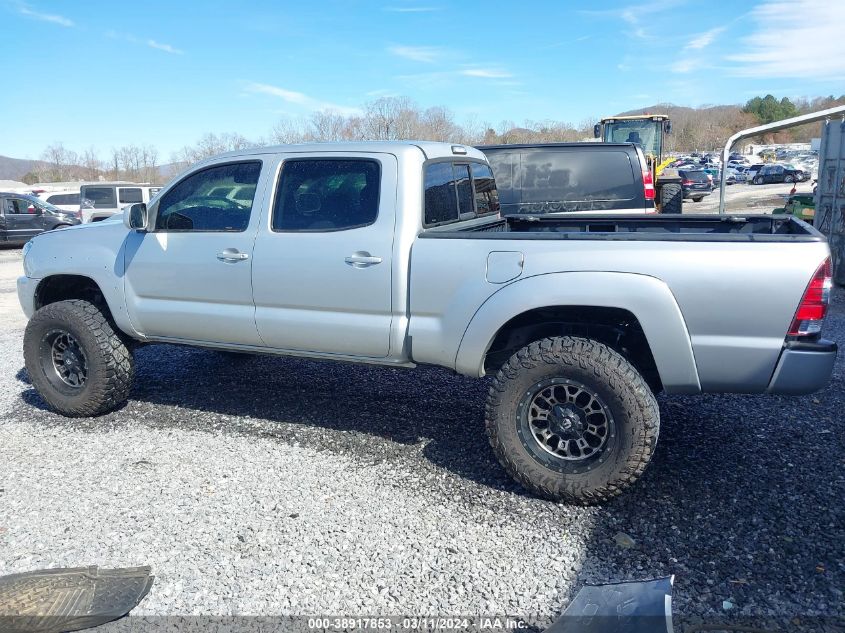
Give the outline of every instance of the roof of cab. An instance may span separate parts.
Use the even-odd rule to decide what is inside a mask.
[[[295,144],[270,146],[231,151],[214,156],[205,160],[215,160],[219,158],[253,156],[267,154],[289,153],[374,152],[400,154],[421,151],[425,159],[453,157],[460,158],[472,158],[484,161],[485,157],[480,151],[470,146],[454,143],[410,140],[406,141],[354,141]]]

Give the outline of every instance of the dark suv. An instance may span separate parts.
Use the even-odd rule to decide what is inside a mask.
[[[763,165],[751,181],[755,184],[784,183],[800,182],[806,179],[802,170],[792,168],[782,165]]]
[[[687,170],[683,169],[678,172],[682,180],[681,184],[684,198],[690,199],[694,202],[699,202],[706,196],[710,195],[713,187],[712,181],[707,172],[702,169],[694,170]]]
[[[487,157],[494,174],[503,215],[563,213],[655,213],[653,184],[644,182],[644,173],[649,175],[641,151],[632,143],[588,143],[515,144],[511,145],[477,146]]]
[[[32,195],[0,192],[0,244],[23,244],[36,235],[48,230],[75,225],[81,223],[78,218],[57,208]]]

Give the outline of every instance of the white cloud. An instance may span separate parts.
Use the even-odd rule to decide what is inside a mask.
[[[690,40],[685,47],[686,50],[700,50],[710,45],[714,41],[716,37],[726,29],[726,27],[717,27],[697,35]]]
[[[20,4],[18,7],[18,13],[25,16],[42,21],[56,24],[65,27],[74,27],[75,23],[70,19],[60,15],[40,12],[33,9],[28,5],[24,4]]]
[[[727,56],[728,60],[738,64],[732,70],[734,75],[767,78],[795,78],[842,81],[845,77],[845,4],[840,0],[832,1],[794,0],[790,1],[770,0],[752,10],[751,17],[756,21],[756,28],[751,35],[742,40],[745,50],[737,54]]]
[[[326,110],[332,110],[344,115],[359,114],[361,109],[336,104],[319,100],[303,93],[267,84],[254,82],[246,85],[246,91],[252,93],[265,94],[277,97],[286,102],[298,105],[311,110],[321,111]]]
[[[632,28],[627,31],[637,39],[648,40],[655,39],[651,34],[642,24],[651,22],[654,15],[676,7],[686,2],[686,0],[652,0],[651,2],[640,4],[634,4],[612,9],[590,10],[579,10],[580,14],[602,18],[617,18],[622,20]]]
[[[513,76],[512,74],[499,69],[487,68],[471,68],[460,71],[461,75],[472,77],[498,79],[505,78],[509,78]]]
[[[158,42],[152,39],[148,39],[146,43],[149,47],[166,52],[172,54],[183,54],[183,51],[172,46],[168,44]]]
[[[431,47],[423,46],[419,47],[409,46],[395,46],[387,48],[389,52],[397,56],[405,58],[414,61],[426,63],[432,63],[442,56],[443,51],[436,47]]]

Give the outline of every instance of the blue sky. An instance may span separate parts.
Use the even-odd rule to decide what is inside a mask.
[[[459,122],[471,117],[496,127],[500,122],[550,119],[577,122],[661,102],[692,106],[720,103],[743,103],[756,94],[796,97],[845,94],[845,3],[841,0],[772,0],[748,1],[656,0],[637,2],[498,1],[464,2],[433,0],[202,1],[90,2],[0,0],[0,72],[8,89],[0,105],[0,155],[36,158],[49,143],[58,141],[79,152],[92,145],[105,157],[112,147],[132,143],[155,144],[163,158],[207,132],[238,132],[251,139],[267,134],[279,118],[306,116],[313,110],[332,108],[347,113],[382,95],[406,95],[422,106],[442,105],[452,110]]]

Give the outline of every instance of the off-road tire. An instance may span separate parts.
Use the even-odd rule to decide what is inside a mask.
[[[623,356],[605,345],[590,339],[570,337],[553,337],[533,342],[516,352],[498,372],[489,391],[485,413],[487,434],[496,456],[510,475],[532,493],[550,499],[585,505],[602,503],[620,494],[640,477],[650,460],[657,443],[659,427],[659,410],[655,397],[640,374]],[[604,401],[612,414],[615,427],[615,441],[607,446],[601,463],[585,473],[562,473],[546,466],[529,451],[520,435],[520,403],[535,385],[547,380],[562,378],[577,381],[595,391]]]
[[[134,360],[131,353],[102,311],[90,302],[82,300],[67,300],[49,304],[39,309],[28,322],[24,337],[24,353],[25,365],[32,384],[47,404],[58,413],[71,417],[86,417],[99,415],[115,409],[127,401],[134,377]],[[80,388],[69,388],[56,385],[57,380],[48,378],[47,372],[54,371],[53,367],[44,361],[42,346],[47,345],[47,336],[56,331],[68,332],[78,343],[87,360],[87,378]]]
[[[681,185],[676,183],[668,183],[661,186],[660,191],[661,214],[682,214],[683,194]]]

